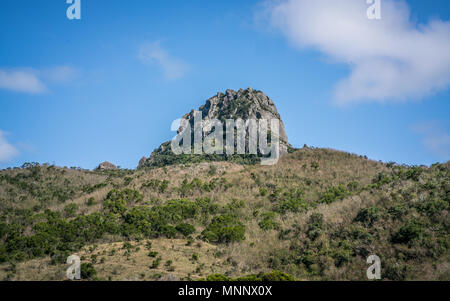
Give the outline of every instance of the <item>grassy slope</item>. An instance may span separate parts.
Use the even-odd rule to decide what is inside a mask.
[[[448,202],[450,192],[449,163],[428,167],[407,168],[368,160],[359,156],[327,149],[312,149],[304,148],[286,156],[276,166],[240,165],[225,162],[182,165],[146,170],[106,172],[63,169],[45,166],[0,171],[0,194],[1,222],[7,225],[23,220],[23,235],[32,236],[35,219],[40,220],[45,209],[62,212],[68,222],[76,216],[106,211],[102,205],[110,190],[128,188],[139,191],[143,196],[143,200],[128,202],[128,210],[136,206],[151,207],[162,205],[168,200],[184,198],[191,200],[208,197],[220,208],[217,215],[233,208],[233,213],[245,226],[245,240],[226,243],[204,242],[200,234],[211,221],[212,216],[184,220],[195,226],[196,232],[188,239],[179,234],[174,238],[134,235],[125,238],[120,235],[104,235],[73,252],[82,256],[82,262],[93,262],[99,279],[197,279],[217,272],[235,277],[278,269],[291,274],[297,279],[365,279],[367,254],[376,254],[381,256],[383,279],[450,279]],[[0,265],[0,279],[46,279],[63,280],[66,265],[44,253],[34,258],[22,258],[8,249],[3,249],[4,263]],[[149,251],[157,252],[162,261],[158,267],[150,268],[155,258],[148,256]],[[243,200],[243,206],[227,206],[234,200]],[[153,180],[168,181],[167,189],[161,189],[161,183]],[[133,247],[123,248],[124,241],[129,239]],[[0,251],[8,236],[2,235]],[[145,246],[150,237],[152,244],[150,250]],[[71,203],[76,204],[75,213],[70,210]]]

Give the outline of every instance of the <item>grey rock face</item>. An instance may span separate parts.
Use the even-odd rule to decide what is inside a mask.
[[[200,106],[198,110],[202,112],[203,123],[206,124],[214,119],[217,119],[223,122],[228,119],[233,119],[235,120],[239,118],[244,120],[253,119],[265,119],[269,121],[270,126],[270,119],[278,119],[280,122],[279,132],[280,146],[280,156],[285,155],[290,147],[282,119],[273,101],[261,91],[253,90],[251,87],[245,90],[241,89],[237,91],[227,89],[225,93],[219,93],[207,100],[205,105]],[[193,127],[194,119],[194,110],[182,117],[188,120]],[[180,126],[178,133],[182,132],[184,128]]]

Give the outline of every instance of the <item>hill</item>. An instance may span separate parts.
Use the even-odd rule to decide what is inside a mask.
[[[422,166],[404,166],[373,161],[361,156],[333,150],[304,147],[286,155],[275,166],[245,165],[229,162],[210,162],[188,163],[134,170],[89,170],[61,168],[50,165],[26,164],[22,167],[0,171],[0,280],[64,280],[67,267],[65,260],[71,253],[80,255],[83,265],[83,277],[89,279],[118,280],[223,279],[247,276],[258,277],[289,277],[277,271],[289,274],[297,280],[366,280],[367,255],[377,254],[382,260],[382,278],[386,280],[450,280],[450,244],[448,211],[450,198],[450,163]]]

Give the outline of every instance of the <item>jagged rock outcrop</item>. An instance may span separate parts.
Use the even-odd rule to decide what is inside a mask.
[[[285,155],[292,148],[288,141],[283,122],[273,101],[261,91],[250,88],[236,91],[227,89],[225,93],[220,93],[208,99],[204,105],[200,106],[198,110],[202,115],[202,120],[204,125],[210,123],[215,119],[219,120],[224,123],[228,119],[240,119],[244,120],[253,119],[257,120],[262,119],[268,120],[270,125],[270,119],[279,119],[279,152],[280,156]],[[184,155],[173,158],[170,149],[170,142],[165,142],[157,149],[152,154],[149,158],[144,157],[140,160],[138,168],[149,166],[159,166],[168,164],[181,163],[188,159]],[[203,158],[197,158],[193,154],[192,156],[195,163],[202,160],[213,161],[219,160],[234,161],[240,162],[243,157],[246,163],[257,163],[251,155],[202,155]],[[182,117],[188,121],[193,129],[194,123],[194,110]],[[180,126],[178,133],[183,131],[184,127]],[[209,132],[203,132],[204,138]],[[204,128],[209,128],[205,125]]]
[[[100,163],[98,167],[96,168],[99,170],[116,170],[119,168],[113,164],[109,162],[105,161],[105,162]]]

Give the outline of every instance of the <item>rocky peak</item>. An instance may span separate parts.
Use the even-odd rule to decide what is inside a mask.
[[[205,104],[199,107],[198,111],[202,112],[202,119],[204,126],[204,138],[208,133],[206,124],[210,123],[215,119],[219,120],[224,123],[228,119],[240,119],[244,120],[255,119],[255,120],[264,119],[268,120],[269,129],[270,131],[270,119],[279,119],[279,152],[280,156],[286,155],[291,147],[288,141],[283,122],[272,99],[261,91],[248,88],[246,89],[240,89],[237,91],[229,89],[224,92],[226,93],[219,92],[214,96],[206,100]],[[174,158],[170,150],[170,142],[165,142],[151,154],[150,158],[143,157],[139,163],[139,167],[152,166],[157,166],[179,162],[181,162],[181,157]],[[193,129],[194,125],[194,116],[195,110],[193,110],[182,117],[187,120]],[[225,155],[220,157],[223,161],[232,159]],[[182,124],[178,129],[178,133],[183,132],[184,128]],[[206,155],[206,159],[211,158]]]
[[[216,95],[208,99],[205,104],[199,107],[198,111],[202,112],[203,122],[215,119],[221,120],[223,122],[228,119],[237,119],[239,118],[244,120],[253,119],[267,119],[265,120],[278,119],[280,122],[280,144],[286,146],[286,149],[282,149],[280,153],[283,155],[287,152],[287,146],[289,146],[288,138],[286,134],[283,122],[272,99],[261,91],[253,89],[249,87],[249,88],[236,91],[228,89],[224,94],[220,92]],[[194,118],[194,109],[189,113],[182,117],[188,120],[193,126]],[[179,127],[178,132],[182,131],[184,127]]]

